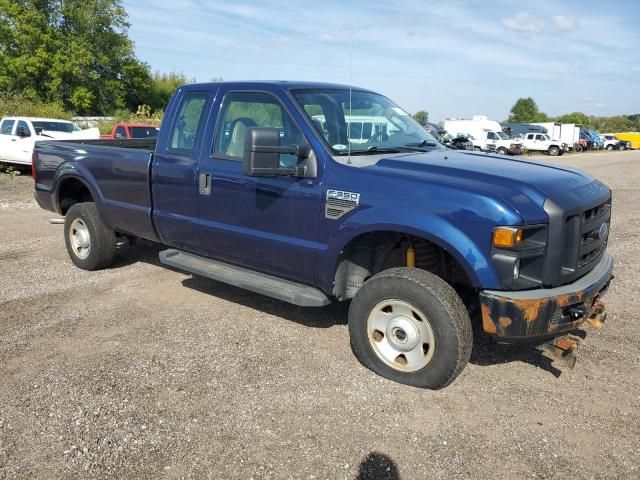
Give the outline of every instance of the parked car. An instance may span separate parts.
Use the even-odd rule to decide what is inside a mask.
[[[451,148],[461,150],[474,150],[474,146],[472,140],[467,136],[459,136],[453,137],[442,127],[436,124],[430,123],[425,123],[424,128],[443,144]]]
[[[604,149],[609,150],[626,150],[627,146],[627,142],[618,140],[615,136],[608,134],[600,135],[599,134],[599,138],[604,142]]]
[[[605,133],[601,135],[601,136],[606,139],[610,137],[612,137],[619,142],[620,142],[620,148],[618,149],[625,150],[630,150],[632,147],[632,143],[631,141],[620,138],[620,134],[606,133]]]
[[[567,148],[566,144],[557,140],[552,140],[547,134],[535,133],[527,133],[522,140],[524,147],[529,151],[539,151],[548,153],[551,156],[556,156],[564,154]]]
[[[468,135],[473,137],[474,148],[478,150],[503,154],[518,155],[522,154],[522,143],[517,139],[513,139],[503,132],[501,126],[498,122],[490,120],[485,116],[478,115],[470,119],[449,119],[444,121],[444,129],[452,135],[458,137],[464,135]]]
[[[180,87],[170,100],[154,151],[127,147],[129,142],[102,140],[98,146],[88,141],[37,143],[34,158],[35,196],[39,206],[65,216],[64,237],[70,259],[81,269],[96,270],[112,266],[119,246],[136,236],[168,246],[159,256],[163,264],[305,307],[320,307],[333,302],[350,301],[348,325],[352,349],[362,364],[386,378],[419,387],[442,388],[454,380],[470,358],[473,336],[469,312],[479,312],[479,329],[503,342],[541,341],[557,338],[565,359],[576,341],[567,334],[586,321],[599,322],[606,314],[600,301],[612,278],[613,261],[606,251],[612,191],[587,173],[544,162],[445,149],[403,110],[383,96],[367,90],[336,85],[271,81],[198,84]],[[350,142],[345,119],[352,106],[379,115],[379,122],[395,125],[394,134],[379,134],[365,143]],[[324,124],[317,123],[310,112],[323,112]],[[310,352],[318,346],[310,343],[302,349]]]
[[[620,132],[618,133],[612,133],[619,139],[630,143],[630,149],[640,149],[640,132]]]
[[[121,123],[114,125],[110,134],[104,134],[100,135],[100,138],[105,139],[114,139],[118,138],[123,139],[144,139],[157,138],[159,130],[159,128],[153,125],[129,123]]]
[[[97,128],[82,130],[71,121],[43,118],[19,117],[5,117],[0,122],[0,162],[15,164],[31,165],[34,143],[44,140],[59,139],[99,139],[99,132]]]

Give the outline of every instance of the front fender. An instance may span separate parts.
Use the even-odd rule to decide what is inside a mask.
[[[326,261],[322,262],[321,283],[332,282],[340,255],[351,241],[363,234],[377,232],[394,232],[412,235],[429,240],[451,254],[462,267],[474,286],[480,288],[500,288],[500,282],[489,256],[490,239],[494,224],[484,222],[481,229],[477,226],[477,236],[487,238],[486,253],[469,234],[448,219],[421,211],[411,212],[405,210],[400,217],[398,210],[388,208],[373,208],[356,212],[336,230],[329,240],[327,247]]]

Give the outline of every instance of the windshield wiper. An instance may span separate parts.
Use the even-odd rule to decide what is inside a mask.
[[[426,140],[422,140],[421,142],[417,143],[413,143],[405,144],[406,147],[437,147],[438,145],[437,143]]]

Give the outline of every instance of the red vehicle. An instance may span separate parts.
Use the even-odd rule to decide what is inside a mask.
[[[111,134],[104,134],[99,137],[102,139],[144,139],[157,138],[159,130],[156,126],[145,124],[121,123],[119,124],[114,124]]]

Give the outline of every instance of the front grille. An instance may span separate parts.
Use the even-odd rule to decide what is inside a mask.
[[[561,272],[562,284],[572,281],[582,276],[590,271],[602,257],[606,249],[611,211],[611,202],[609,198],[608,200],[577,214],[567,217],[565,223],[565,229],[566,235]]]

